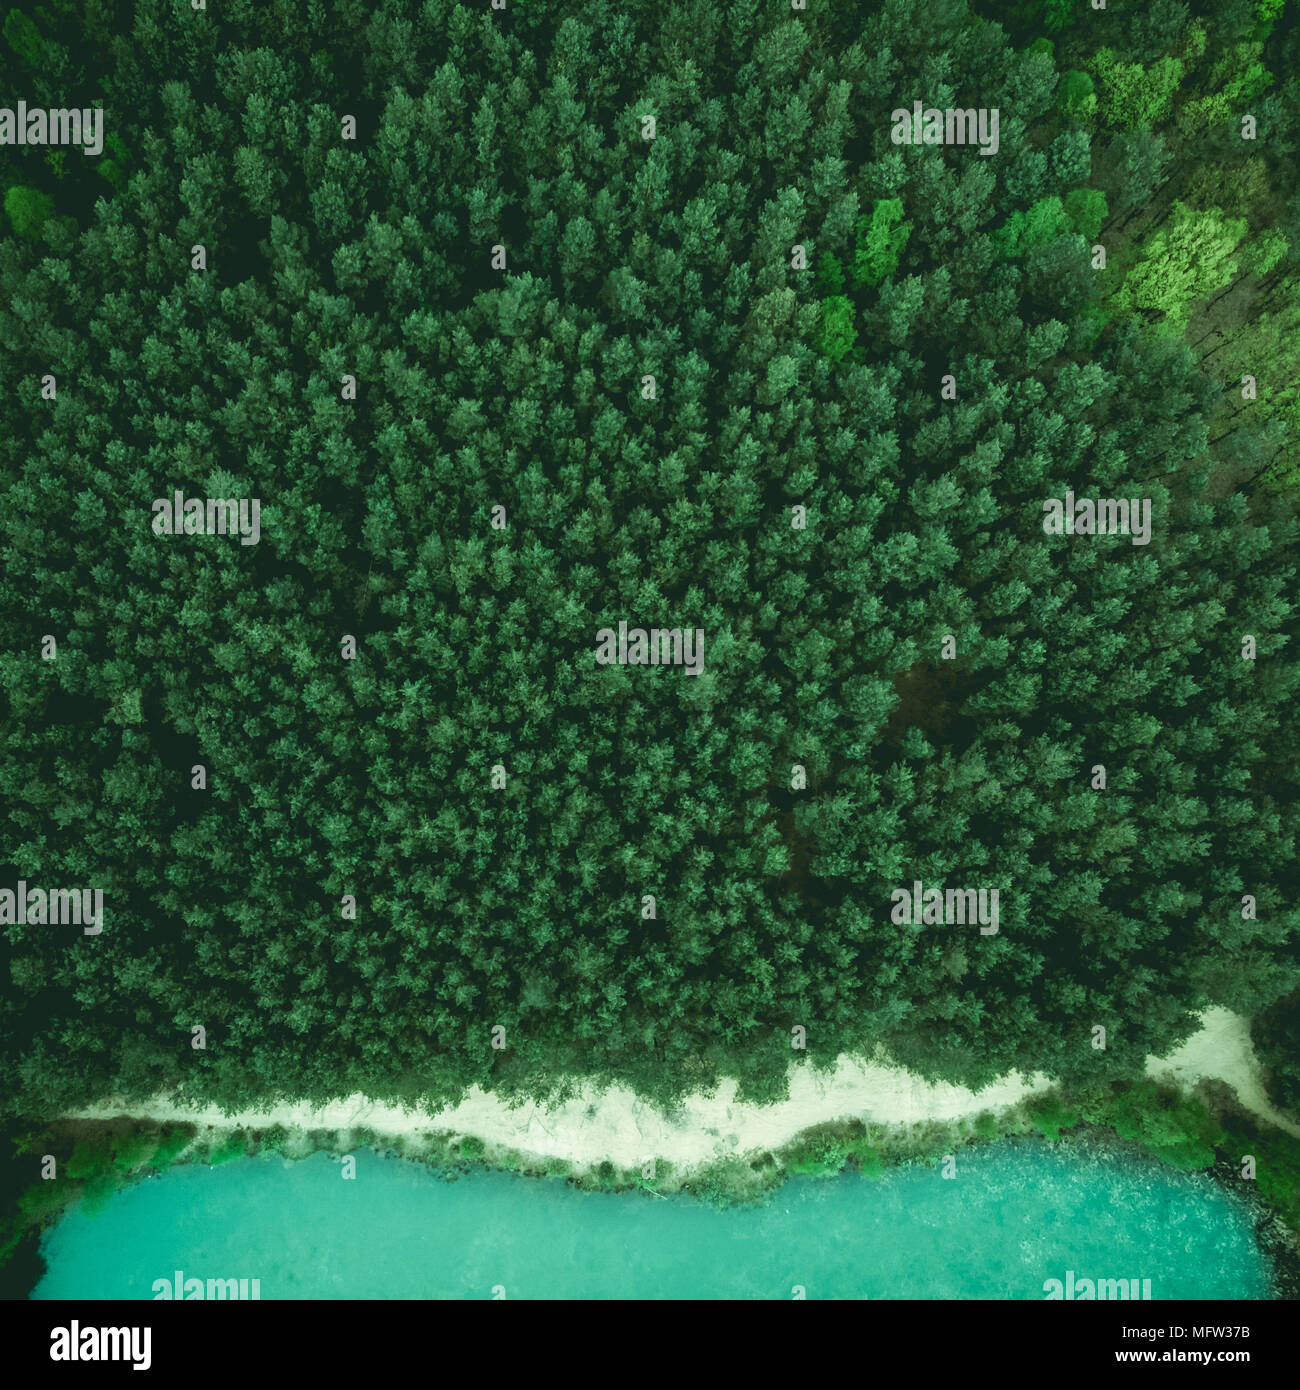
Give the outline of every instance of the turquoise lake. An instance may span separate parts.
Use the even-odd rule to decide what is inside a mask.
[[[555,1182],[481,1170],[448,1182],[411,1162],[358,1153],[355,1180],[344,1180],[339,1162],[322,1153],[294,1163],[275,1157],[240,1160],[214,1169],[183,1166],[118,1193],[99,1216],[72,1212],[46,1236],[42,1249],[50,1267],[32,1297],[152,1299],[157,1278],[258,1278],[262,1299],[492,1298],[498,1285],[507,1298],[693,1298],[790,1299],[801,1285],[808,1298],[1041,1299],[1048,1279],[1150,1279],[1152,1298],[1252,1299],[1269,1297],[1269,1267],[1254,1242],[1246,1207],[1202,1176],[1186,1177],[1157,1164],[1014,1141],[958,1152],[955,1179],[923,1167],[896,1168],[875,1182],[854,1174],[788,1181],[765,1206],[719,1211],[686,1197],[585,1193]]]

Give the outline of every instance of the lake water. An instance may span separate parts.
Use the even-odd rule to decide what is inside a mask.
[[[321,1153],[294,1163],[275,1157],[239,1160],[213,1169],[183,1166],[118,1193],[99,1216],[71,1212],[43,1241],[48,1270],[33,1298],[154,1298],[154,1280],[258,1278],[262,1299],[421,1298],[554,1298],[701,1298],[790,1299],[799,1285],[809,1298],[1043,1299],[1047,1279],[1150,1279],[1152,1298],[1251,1299],[1269,1297],[1269,1270],[1254,1242],[1245,1206],[1202,1176],[1187,1177],[1152,1162],[1057,1149],[1040,1142],[1008,1141],[958,1152],[955,1179],[923,1167],[894,1168],[876,1182],[854,1174],[788,1181],[765,1206],[718,1211],[684,1197],[579,1192],[558,1182],[478,1170],[449,1183],[411,1162],[358,1153],[355,1180],[343,1180],[339,1161]]]

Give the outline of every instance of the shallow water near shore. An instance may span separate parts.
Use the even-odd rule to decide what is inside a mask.
[[[31,1296],[38,1299],[155,1298],[155,1280],[257,1278],[262,1299],[669,1298],[808,1298],[1043,1299],[1045,1280],[1095,1280],[1150,1280],[1150,1298],[1253,1299],[1269,1297],[1269,1266],[1255,1244],[1248,1208],[1205,1176],[1180,1174],[1152,1161],[1013,1140],[956,1152],[956,1177],[917,1164],[893,1169],[875,1181],[853,1174],[787,1181],[765,1204],[718,1210],[684,1196],[586,1193],[553,1181],[475,1170],[450,1183],[412,1162],[358,1152],[355,1180],[344,1180],[339,1161],[319,1152],[306,1160],[244,1159],[215,1168],[183,1166],[118,1193],[97,1217],[73,1211],[44,1238],[48,1272]]]

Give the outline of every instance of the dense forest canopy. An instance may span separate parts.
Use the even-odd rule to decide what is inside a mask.
[[[1260,1013],[1297,988],[1297,452],[1300,27],[1277,0],[1033,3],[644,0],[380,0],[152,0],[26,3],[3,22],[3,103],[104,109],[104,150],[0,147],[0,473],[5,561],[0,608],[0,888],[102,889],[103,929],[9,920],[0,1029],[17,1112],[172,1088],[232,1105],[272,1096],[447,1097],[469,1083],[533,1091],[581,1074],[624,1079],[657,1096],[735,1074],[750,1097],[781,1094],[788,1062],[886,1046],[925,1074],[978,1084],[1013,1066],[1074,1078],[1133,1075],[1209,1002]],[[621,625],[702,631],[703,670],[596,663],[596,632]],[[890,895],[916,883],[998,891],[998,928],[894,921]],[[1046,533],[1043,503],[1066,497],[1147,500],[1151,536]],[[157,533],[155,500],[257,498],[260,536]],[[896,141],[894,111],[997,111],[998,149]]]

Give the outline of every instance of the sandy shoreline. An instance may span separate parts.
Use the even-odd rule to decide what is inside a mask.
[[[1201,1013],[1202,1028],[1166,1058],[1149,1057],[1145,1068],[1149,1077],[1170,1081],[1190,1091],[1201,1079],[1218,1079],[1232,1088],[1240,1104],[1255,1116],[1300,1139],[1300,1126],[1289,1120],[1271,1105],[1264,1086],[1262,1068],[1254,1052],[1248,1019],[1225,1009],[1215,1008]]]
[[[843,1057],[832,1072],[821,1075],[797,1067],[791,1074],[789,1100],[767,1105],[735,1101],[736,1082],[722,1081],[714,1095],[692,1095],[669,1114],[621,1086],[601,1089],[585,1086],[575,1099],[550,1109],[531,1102],[512,1108],[495,1095],[473,1088],[461,1103],[429,1114],[375,1102],[359,1094],[325,1106],[297,1103],[227,1114],[215,1106],[189,1108],[162,1097],[144,1107],[124,1106],[110,1098],[71,1117],[101,1119],[127,1114],[160,1121],[182,1120],[223,1129],[282,1125],[293,1130],[367,1128],[383,1136],[404,1136],[433,1131],[450,1132],[532,1155],[585,1164],[606,1160],[630,1168],[653,1156],[687,1168],[721,1158],[780,1147],[801,1131],[826,1121],[855,1118],[870,1124],[893,1125],[973,1117],[984,1111],[998,1112],[1053,1084],[1046,1075],[1011,1073],[979,1091],[922,1080],[901,1067]],[[1202,1029],[1166,1058],[1148,1058],[1147,1075],[1171,1080],[1188,1089],[1204,1078],[1217,1078],[1232,1087],[1247,1110],[1300,1138],[1300,1128],[1276,1113],[1267,1101],[1245,1019],[1222,1008],[1202,1013]]]

